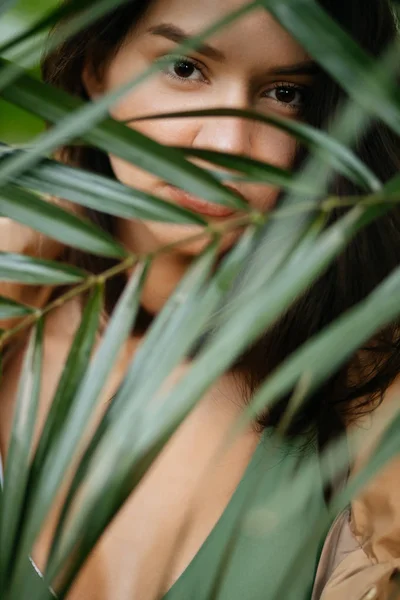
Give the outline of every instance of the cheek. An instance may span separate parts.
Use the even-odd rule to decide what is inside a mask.
[[[259,132],[258,140],[257,144],[253,144],[252,158],[259,161],[267,163],[285,170],[291,170],[295,157],[298,146],[296,141],[293,137],[278,129],[270,126],[263,126],[263,133]],[[254,208],[262,212],[268,212],[274,208],[280,192],[280,189],[269,184],[257,183],[245,185],[243,191],[247,190],[252,200],[252,204]]]
[[[168,146],[189,146],[193,137],[190,128],[182,122],[169,120],[171,121],[147,122],[137,124],[132,128],[142,133],[160,143]],[[124,183],[146,191],[150,191],[162,181],[160,178],[136,166],[109,153],[109,158],[114,172],[117,178]]]
[[[157,78],[141,85],[139,88],[126,96],[117,104],[112,107],[111,114],[116,120],[126,121],[136,118],[165,113],[189,110],[195,106],[200,107],[194,101],[184,94],[177,94],[175,90],[162,89]],[[129,126],[166,145],[188,144],[194,129],[193,120],[183,119],[162,119],[139,122],[128,123]]]
[[[285,169],[290,169],[294,160],[297,148],[297,142],[293,137],[275,128],[269,126],[257,132],[248,154],[254,159],[263,162]],[[198,133],[199,127],[192,119],[169,119],[157,121],[146,121],[130,126],[134,129],[166,146],[191,146]],[[121,181],[133,184],[129,174],[137,176],[155,179],[152,175],[110,154],[110,159],[116,175]],[[114,117],[122,120],[126,118],[120,114]]]
[[[258,141],[255,145],[255,150],[253,154],[253,158],[273,165],[285,169],[290,169],[294,160],[297,148],[297,142],[293,137],[277,128],[269,126],[263,126],[264,131],[258,135]]]
[[[177,106],[176,97],[171,93],[161,93],[156,83],[149,82],[127,96],[109,111],[113,118],[120,121],[127,121],[132,118],[181,110],[189,110],[189,106],[183,105]],[[196,134],[196,127],[192,120],[184,119],[162,119],[128,123],[128,126],[162,144],[169,146],[190,146]],[[135,166],[112,155],[109,155],[110,161],[117,178],[124,183],[149,191],[152,185],[160,182],[159,178]]]

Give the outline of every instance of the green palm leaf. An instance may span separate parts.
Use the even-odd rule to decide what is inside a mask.
[[[219,28],[263,5],[346,91],[350,99],[326,134],[299,121],[232,109],[220,109],[148,116],[144,118],[240,117],[279,127],[307,147],[312,156],[298,175],[245,156],[229,155],[202,148],[167,147],[108,117],[109,108],[117,99],[161,68],[161,62],[95,103],[85,103],[28,75],[15,64],[0,57],[0,88],[5,99],[54,124],[27,149],[0,148],[0,215],[29,226],[57,240],[90,253],[122,259],[115,273],[132,268],[135,259],[102,230],[38,196],[45,193],[122,218],[205,225],[202,217],[104,176],[69,167],[45,157],[64,143],[85,143],[124,159],[165,181],[206,199],[249,212],[249,205],[223,184],[221,173],[199,168],[188,159],[197,158],[229,170],[226,181],[263,182],[286,191],[276,211],[269,216],[249,214],[241,225],[252,224],[214,273],[219,236],[189,270],[154,321],[131,362],[125,378],[91,439],[86,432],[108,377],[134,324],[150,261],[141,257],[110,321],[98,350],[91,360],[102,307],[102,286],[113,271],[94,277],[70,265],[0,252],[0,279],[32,285],[78,285],[70,294],[83,290],[90,293],[31,467],[30,458],[39,394],[44,312],[0,296],[0,318],[28,316],[29,323],[37,321],[25,356],[0,510],[0,591],[9,600],[40,600],[51,597],[42,580],[33,581],[28,556],[71,466],[80,458],[58,523],[46,573],[47,582],[58,580],[63,598],[97,540],[167,442],[214,381],[233,364],[236,358],[286,311],[362,229],[391,210],[398,201],[400,176],[385,185],[350,149],[373,119],[382,119],[395,133],[400,134],[400,95],[393,78],[394,48],[389,49],[382,63],[367,54],[312,0],[258,0],[242,8],[175,50],[184,53]],[[241,426],[294,389],[285,418],[276,432],[277,438],[307,400],[309,394],[353,355],[360,345],[400,314],[400,275],[397,269],[369,296],[304,345],[275,370],[260,387],[237,427]],[[279,489],[273,491],[281,519],[289,518],[310,500],[313,466],[307,461],[294,473],[282,473]],[[332,503],[331,512],[340,510],[361,487],[399,452],[398,429],[400,420],[396,415],[368,465]],[[309,549],[321,542],[331,515],[315,513],[315,527],[301,540],[295,540],[301,549],[290,562],[285,585],[278,598],[305,598],[302,576]],[[342,199],[355,206],[334,224],[325,229],[327,215],[341,198],[323,199],[330,179],[339,173],[369,195]],[[124,1],[84,0],[81,11],[59,32],[58,42]],[[25,32],[0,47],[0,53],[14,50],[79,5],[74,0],[67,7],[55,9]],[[166,393],[161,386],[196,344],[201,347],[186,376]],[[337,469],[343,467],[340,443],[329,449],[329,459]],[[330,479],[327,453],[322,457],[324,481]],[[216,597],[225,573],[221,569],[213,589]],[[226,566],[233,545],[227,540]],[[24,49],[19,56],[35,60]],[[13,4],[7,0],[0,13]]]
[[[85,307],[80,326],[75,336],[62,374],[56,391],[44,426],[42,431],[31,469],[31,485],[35,486],[35,480],[40,477],[40,471],[50,451],[51,446],[55,443],[62,430],[63,425],[72,407],[72,402],[87,369],[97,334],[100,320],[100,314],[103,307],[103,286],[98,286],[93,292]]]
[[[138,78],[105,95],[95,102],[86,105],[62,91],[52,88],[25,75],[19,70],[17,82],[8,81],[8,85],[2,92],[5,99],[27,108],[50,122],[60,121],[60,117],[65,117],[55,130],[49,131],[36,141],[35,149],[27,156],[12,158],[0,167],[0,182],[35,164],[41,156],[56,149],[60,145],[75,137],[82,137],[83,133],[88,132],[83,138],[103,149],[123,158],[115,149],[115,137],[106,137],[107,129],[119,133],[120,141],[130,139],[130,145],[125,147],[126,159],[149,171],[161,176],[174,183],[170,178],[179,175],[180,185],[192,193],[217,202],[230,203],[237,207],[244,205],[237,196],[225,188],[209,174],[192,164],[186,161],[175,152],[171,151],[167,155],[160,150],[160,145],[135,131],[130,130],[109,118],[104,125],[99,127],[97,137],[95,127],[98,122],[106,119],[110,107],[129,90],[160,69],[164,63],[169,63],[169,56],[157,61]],[[195,48],[206,37],[254,9],[259,3],[255,0],[223,18],[205,31],[202,35],[196,36],[175,48],[177,52]],[[5,68],[8,62],[0,58],[0,66]],[[69,115],[72,109],[79,109],[75,114]],[[182,169],[182,163],[187,167]]]
[[[43,328],[43,322],[39,321],[31,336],[20,378],[15,414],[6,464],[4,479],[4,492],[1,498],[0,525],[0,548],[1,558],[0,579],[2,594],[9,584],[9,577],[14,556],[14,550],[18,542],[19,529],[21,513],[26,494],[29,470],[29,460],[34,432],[35,421],[39,403],[41,366],[42,362]]]
[[[110,118],[104,119],[102,125],[95,126],[89,131],[89,110],[94,113],[92,121],[99,120],[95,105],[87,104],[84,111],[85,104],[58,89],[37,81],[25,74],[3,92],[4,98],[24,108],[34,107],[35,114],[49,121],[56,122],[65,117],[62,124],[42,136],[43,143],[36,142],[35,147],[28,153],[8,158],[0,165],[0,181],[16,175],[21,171],[32,167],[43,155],[72,138],[79,137],[107,152],[120,157],[160,177],[173,184],[177,184],[192,193],[214,201],[238,207],[244,206],[239,197],[225,187],[208,173],[184,159],[183,155],[176,150],[171,149],[166,153],[163,146],[139,132],[129,128]],[[78,108],[82,108],[81,112],[74,113]]]
[[[33,258],[17,254],[4,252],[0,252],[0,281],[14,281],[32,285],[63,285],[77,283],[85,279],[86,273],[80,269],[69,265],[64,265],[59,262]]]
[[[328,135],[323,131],[312,127],[305,123],[289,119],[272,114],[268,115],[240,109],[228,108],[202,110],[157,114],[141,118],[129,119],[126,123],[143,121],[153,119],[188,118],[192,117],[203,118],[212,116],[217,117],[239,117],[256,121],[274,126],[290,134],[312,151],[314,155],[331,166],[340,173],[346,176],[352,181],[366,189],[377,190],[381,189],[381,183],[373,172],[344,144],[337,139]],[[186,148],[180,148],[187,155],[196,156],[202,149]],[[224,161],[230,161],[230,155],[224,155]]]
[[[44,194],[48,194],[109,214],[124,218],[153,220],[165,222],[188,224],[207,225],[206,221],[198,215],[155,196],[125,185],[117,181],[80,169],[69,167],[55,161],[45,159],[34,168],[12,179],[16,185]]]
[[[111,9],[115,9],[119,5],[121,5],[128,0],[106,0],[101,2],[97,0],[75,0],[51,11],[28,28],[15,36],[0,46],[0,55],[3,55],[12,49],[35,37],[38,34],[48,29],[58,23],[62,19],[76,15],[75,17],[68,25],[67,30],[64,34],[64,40],[69,35],[76,31],[80,31],[81,29],[102,16]],[[3,0],[3,4],[5,1],[4,11],[9,9],[17,0]],[[81,12],[78,19],[77,11]],[[3,11],[3,5],[0,10]]]
[[[122,346],[126,340],[136,316],[139,303],[139,298],[146,272],[146,265],[139,265],[119,302],[114,315],[110,322],[101,345],[80,384],[61,434],[56,437],[54,445],[50,446],[33,494],[26,507],[26,519],[21,531],[11,583],[10,600],[20,599],[24,593],[29,593],[26,576],[26,557],[30,554],[34,541],[42,526],[46,516],[63,481],[63,476],[77,452],[99,396],[106,382]]]
[[[357,207],[329,229],[315,241],[310,252],[311,242],[306,238],[299,250],[299,261],[296,255],[272,282],[268,281],[268,303],[266,303],[264,294],[266,290],[260,286],[260,293],[254,296],[243,298],[242,304],[214,335],[209,344],[200,354],[186,377],[173,388],[162,401],[160,406],[159,421],[155,424],[153,434],[155,440],[161,433],[160,429],[169,428],[177,419],[176,415],[187,414],[216,378],[229,368],[237,356],[255,339],[272,324],[293,302],[298,296],[330,263],[354,236],[363,227],[385,209],[364,209]],[[315,233],[311,229],[311,241],[315,240]],[[259,277],[262,282],[263,273],[259,272]],[[296,277],[290,277],[295,271]]]
[[[258,412],[270,407],[292,389],[305,372],[307,376],[307,393],[302,398],[302,403],[297,404],[296,411],[300,410],[309,395],[347,360],[351,357],[358,348],[375,334],[399,316],[400,312],[400,270],[396,269],[374,292],[359,304],[340,317],[320,334],[303,345],[301,349],[287,359],[274,374],[270,376],[254,397],[251,402],[243,417],[243,424],[252,421]],[[380,306],[380,310],[376,311],[376,306]]]
[[[18,303],[10,299],[0,296],[0,319],[7,319],[24,316],[28,315],[33,313],[35,309],[31,307]],[[0,333],[0,340],[1,338],[1,331]]]
[[[79,248],[92,253],[118,258],[126,257],[126,252],[111,236],[104,232],[87,220],[82,219],[54,204],[43,200],[35,194],[11,184],[1,186],[0,195],[0,214],[39,231],[52,238],[60,241],[67,245]]]
[[[0,7],[0,16],[13,7],[17,2],[17,0],[3,0],[3,1]],[[1,49],[0,52],[1,54]]]
[[[226,259],[204,295],[199,299],[198,290],[211,266],[210,261],[213,257],[212,246],[190,271],[168,302],[142,346],[134,358],[125,380],[102,424],[102,436],[96,438],[83,461],[83,466],[70,491],[86,499],[80,511],[75,510],[72,524],[67,518],[67,512],[73,501],[72,493],[67,501],[49,567],[49,582],[59,570],[73,547],[75,555],[74,564],[68,563],[69,572],[64,574],[65,582],[64,593],[81,565],[84,557],[96,541],[104,525],[119,508],[122,502],[138,483],[148,467],[167,441],[173,430],[168,431],[144,457],[136,453],[136,444],[150,426],[143,407],[147,405],[172,367],[182,358],[182,352],[193,342],[200,327],[225,292],[228,284],[237,275],[237,267],[247,254],[254,238],[254,230],[250,230],[235,250]],[[110,502],[107,506],[101,499],[100,491],[106,480],[110,495]],[[82,524],[96,514],[96,521],[82,536]],[[103,525],[98,522],[101,514]],[[108,457],[105,464],[105,451]],[[60,536],[64,527],[64,536]]]
[[[57,18],[70,16],[69,20],[63,27],[61,32],[53,37],[51,44],[48,46],[48,50],[53,49],[61,42],[80,30],[84,27],[89,25],[97,19],[103,16],[111,9],[114,9],[128,0],[84,0],[81,2],[69,2],[67,6],[57,9],[23,33],[10,40],[3,45],[0,50],[0,56],[6,54],[16,46],[32,39],[46,27],[56,23]],[[42,53],[42,42],[39,37],[39,40],[25,47],[13,57],[16,62],[2,63],[2,67],[0,70],[0,91],[3,90],[20,76],[23,71],[19,66],[20,63],[26,65],[35,66],[39,59]],[[82,11],[76,15],[72,16],[77,8]]]

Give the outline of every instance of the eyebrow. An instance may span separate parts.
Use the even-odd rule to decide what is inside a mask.
[[[148,31],[148,33],[166,38],[171,41],[181,44],[190,40],[193,36],[179,28],[179,27],[169,23],[162,23],[152,27]],[[226,59],[224,53],[214,47],[204,43],[196,44],[196,49],[199,53],[209,57],[217,61],[221,62]]]
[[[271,74],[278,75],[316,75],[320,71],[320,67],[315,61],[311,60],[307,60],[299,63],[291,64],[293,65],[278,66],[271,69]]]
[[[165,38],[173,42],[180,44],[184,43],[190,40],[195,34],[190,34],[174,24],[168,23],[161,23],[148,29],[147,33]],[[316,75],[320,69],[317,63],[312,60],[308,60],[293,64],[273,67],[269,72],[273,75]],[[203,43],[198,43],[195,48],[198,53],[211,58],[219,62],[226,60],[226,57],[224,53],[211,45]]]

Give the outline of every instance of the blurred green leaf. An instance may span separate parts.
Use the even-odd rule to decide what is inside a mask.
[[[246,181],[267,183],[274,186],[278,186],[284,190],[292,190],[296,193],[314,195],[314,188],[310,185],[302,187],[295,176],[287,170],[276,167],[270,164],[264,163],[243,155],[228,155],[225,153],[203,149],[178,147],[178,149],[187,155],[198,158],[223,167],[240,172],[246,176]]]
[[[30,307],[16,302],[10,299],[0,296],[0,319],[5,319],[14,318],[18,317],[25,316],[34,312],[34,309]],[[0,336],[1,338],[1,331]]]
[[[109,178],[80,169],[73,168],[51,160],[45,159],[34,168],[12,179],[15,184],[34,191],[65,199],[89,208],[124,218],[152,220],[174,223],[203,225],[207,225],[207,221],[199,216],[179,206],[173,204],[155,196],[125,185]]]
[[[287,358],[259,389],[243,415],[243,423],[247,423],[253,420],[255,415],[264,410],[269,408],[291,390],[306,372],[308,381],[307,390],[293,415],[297,413],[304,404],[311,393],[346,361],[352,356],[357,349],[385,326],[392,322],[400,313],[400,268],[395,272],[364,300],[341,316],[319,334],[307,342],[295,353]],[[378,305],[380,310],[375,310]]]
[[[44,130],[44,121],[26,111],[0,99],[0,141],[11,144],[25,143]]]
[[[44,590],[33,590],[28,555],[71,463],[84,453],[67,497],[55,537],[47,576],[51,579],[60,571],[65,593],[98,537],[179,425],[218,376],[302,294],[361,229],[390,210],[400,187],[398,176],[385,186],[350,148],[370,124],[371,116],[381,118],[399,134],[400,128],[399,92],[390,74],[392,63],[388,58],[379,63],[366,54],[311,0],[258,0],[224,20],[225,24],[257,6],[265,6],[314,55],[323,68],[336,78],[357,104],[349,103],[326,133],[294,120],[223,109],[178,113],[173,116],[242,116],[277,126],[305,144],[314,155],[296,176],[245,156],[224,155],[210,150],[165,147],[106,116],[111,104],[159,68],[155,66],[96,104],[87,105],[22,73],[16,65],[0,61],[0,87],[17,78],[4,92],[4,97],[56,125],[36,140],[30,150],[6,152],[0,166],[0,213],[83,250],[120,258],[127,255],[120,246],[93,226],[42,200],[28,190],[54,195],[119,217],[204,224],[200,217],[112,180],[65,166],[43,158],[64,143],[82,141],[130,162],[198,196],[237,208],[248,209],[238,196],[220,184],[222,174],[203,170],[186,160],[185,154],[240,173],[240,181],[263,181],[291,192],[279,201],[280,219],[266,218],[247,231],[213,276],[216,241],[175,291],[153,323],[133,359],[125,379],[90,442],[84,435],[104,385],[135,320],[149,263],[139,264],[120,301],[98,352],[90,362],[102,304],[99,286],[88,302],[54,400],[34,464],[29,473],[27,445],[19,456],[23,477],[8,495],[9,523],[0,512],[0,533],[5,526],[6,538],[0,538],[0,550],[7,552],[3,581],[10,585],[8,600],[43,600]],[[288,358],[260,388],[244,418],[254,418],[256,412],[298,386],[286,419],[302,408],[308,394],[346,360],[361,343],[400,313],[400,275],[398,270],[371,295]],[[79,283],[87,274],[66,265],[3,253],[0,257],[0,278],[32,284]],[[330,181],[338,172],[370,194],[326,231],[323,197]],[[310,479],[316,467],[307,462],[291,477],[284,476],[277,492],[280,519],[292,514],[311,497]],[[301,577],[308,549],[320,541],[330,518],[316,512],[315,526],[304,539],[296,539],[303,552],[288,565],[289,576],[278,598],[302,598]],[[397,419],[379,449],[378,456],[331,507],[334,511],[391,457],[399,452]],[[191,346],[204,342],[186,377],[167,393],[159,392],[163,383]],[[60,35],[69,35],[76,26],[94,19],[95,12],[115,7],[117,2],[85,0],[85,10]],[[35,387],[39,371],[41,335],[21,383],[21,390]],[[10,43],[16,49],[57,17],[58,8]],[[0,297],[0,315],[28,314],[31,309]],[[31,436],[34,409],[23,395],[29,414],[27,433]],[[179,53],[196,45],[194,40],[177,48]],[[202,35],[218,30],[221,22]],[[30,58],[24,48],[20,57]],[[303,205],[302,214],[293,211]]]
[[[121,388],[117,393],[113,403],[120,405],[124,402],[130,405],[140,406],[143,398],[147,404],[155,391],[181,357],[184,349],[195,335],[199,328],[194,326],[194,321],[202,323],[201,314],[198,310],[198,299],[205,281],[210,272],[215,257],[216,245],[214,242],[198,260],[170,298],[162,320],[166,329],[155,345],[153,333],[149,342],[147,338],[139,352],[141,356],[146,355],[149,360],[145,363],[146,373],[140,372],[140,366],[135,368],[136,353],[132,367]],[[82,487],[95,495],[90,502],[85,502],[85,508],[80,513],[73,526],[67,521],[64,526],[63,537],[55,539],[46,575],[51,583],[54,573],[60,569],[60,556],[65,559],[65,545],[72,550],[76,543],[84,544],[83,556],[92,546],[100,529],[110,517],[110,511],[116,511],[110,502],[98,504],[100,487],[98,483],[92,489],[85,479]],[[105,447],[109,448],[107,463],[103,464],[101,475],[103,482],[107,479],[110,496],[116,499],[120,496],[121,483],[124,489],[127,483],[125,472],[127,461],[126,444],[129,437],[129,445],[134,447],[134,438],[140,434],[141,417],[137,412],[134,426],[131,425],[128,437],[125,432],[120,431],[114,435],[112,444],[115,450],[110,450],[109,441],[110,431],[106,431],[106,436],[94,453],[94,463]],[[96,521],[88,532],[88,541],[82,534],[82,524],[91,514],[97,514]],[[111,459],[114,465],[113,473],[118,474],[117,481],[106,467],[111,464]],[[83,552],[74,550],[77,560]],[[114,408],[108,415],[108,419],[117,412]],[[68,497],[66,507],[67,511],[72,498]],[[64,512],[61,523],[69,513]],[[77,482],[71,488],[76,492]],[[126,419],[120,419],[119,423],[126,423]],[[93,449],[89,447],[89,453],[93,455]],[[86,492],[79,491],[80,498]],[[151,377],[145,375],[151,371]],[[117,490],[113,492],[113,483]],[[121,454],[122,446],[126,449]],[[70,579],[67,575],[67,586]]]
[[[156,114],[140,118],[130,119],[124,123],[131,123],[156,119],[187,118],[194,117],[198,118],[215,117],[239,117],[274,126],[290,134],[312,151],[314,155],[348,178],[355,183],[366,189],[377,191],[383,186],[374,173],[345,145],[322,130],[316,129],[305,123],[271,114],[267,115],[255,112],[231,108],[216,108],[203,110]],[[198,149],[192,148],[178,148],[186,154],[194,156]],[[229,159],[230,155],[225,155],[225,160]]]
[[[76,283],[81,281],[87,276],[85,272],[73,266],[63,264],[59,262],[33,258],[23,255],[4,252],[0,252],[0,281],[14,281],[30,285],[43,285],[47,284],[54,285],[60,285]]]
[[[152,440],[161,434],[160,428],[164,431],[183,415],[187,414],[216,378],[229,368],[236,357],[286,310],[306,287],[322,272],[362,227],[379,214],[379,209],[365,209],[357,207],[327,230],[314,242],[311,253],[301,252],[302,260],[298,260],[295,253],[293,257],[268,286],[268,302],[265,301],[266,289],[260,286],[260,292],[252,297],[246,297],[230,319],[218,330],[200,354],[186,376],[160,402],[159,417],[150,438]],[[263,273],[259,272],[259,277],[262,282]],[[311,230],[312,238],[315,233]],[[304,247],[307,248],[307,239]]]
[[[3,67],[0,71],[0,90],[4,89],[19,77],[21,71],[17,64],[29,68],[35,67],[40,62],[44,44],[44,25],[50,26],[51,23],[55,23],[56,16],[69,15],[77,7],[77,3],[73,0],[68,2],[70,9],[66,6],[54,10],[47,15],[36,24],[27,23],[29,34],[25,35],[24,29],[17,28],[17,32],[4,42],[1,54],[15,62],[7,64],[3,62]],[[67,38],[106,14],[112,8],[116,8],[128,0],[98,0],[94,2],[84,0],[81,4],[83,10],[74,17],[70,16],[61,28],[61,31],[56,31],[46,46],[47,51],[56,48]],[[42,0],[39,8],[45,8]],[[50,0],[45,0],[47,5]],[[36,15],[40,12],[36,10]]]
[[[68,18],[70,19],[67,30],[63,36],[71,35],[74,31],[78,31],[84,26],[89,24],[110,10],[129,1],[127,0],[107,0],[103,1],[95,0],[75,0],[59,6],[52,0],[53,8],[47,13],[26,29],[14,36],[4,44],[0,45],[0,55],[4,54],[12,48],[19,45],[32,38],[44,30],[48,30],[54,25],[60,22],[61,19]],[[75,13],[80,10],[79,18]],[[15,0],[8,0],[8,2],[15,2]],[[70,18],[75,15],[73,19]]]
[[[74,548],[75,566],[68,561],[69,573],[63,575],[65,581],[64,594],[86,554],[93,546],[106,522],[110,519],[130,492],[139,482],[149,465],[162,448],[173,431],[163,435],[145,457],[136,454],[136,445],[148,427],[147,421],[153,419],[159,408],[154,395],[167,374],[182,359],[182,354],[193,341],[207,317],[220,300],[228,283],[237,275],[237,266],[248,253],[256,230],[251,229],[226,259],[207,290],[199,296],[199,286],[203,287],[204,279],[210,268],[215,249],[211,246],[204,256],[200,258],[172,295],[134,358],[128,373],[105,418],[108,422],[108,428],[102,427],[104,434],[100,439],[96,436],[96,448],[92,444],[83,460],[83,467],[70,491],[76,494],[80,483],[79,498],[85,498],[78,513],[74,510],[72,523],[67,518],[68,510],[72,505],[73,498],[71,494],[63,518],[64,535],[54,546],[48,574],[50,582],[59,570],[70,551]],[[100,501],[100,491],[106,480],[109,492],[109,502]],[[96,518],[82,537],[82,523],[87,522],[95,514]]]
[[[170,147],[166,153],[164,146],[142,134],[110,118],[105,120],[102,125],[94,126],[89,132],[87,112],[97,106],[90,104],[86,105],[87,110],[82,110],[76,114],[73,110],[84,107],[83,103],[62,91],[23,75],[3,92],[3,97],[23,107],[33,106],[35,113],[50,121],[57,122],[63,117],[63,130],[60,125],[45,134],[43,145],[38,143],[25,154],[5,159],[0,166],[0,181],[13,176],[37,163],[41,155],[72,138],[75,130],[79,137],[107,152],[120,157],[194,194],[216,202],[240,208],[246,206],[240,198],[205,171],[184,159],[182,154]],[[68,120],[68,127],[64,126]]]
[[[0,183],[13,175],[36,164],[42,155],[52,151],[67,141],[78,137],[82,137],[107,152],[111,152],[181,187],[194,194],[216,202],[225,203],[238,208],[245,208],[243,201],[235,194],[220,184],[218,180],[186,160],[178,153],[171,149],[165,154],[162,146],[149,138],[108,118],[102,126],[95,127],[99,121],[105,120],[109,113],[109,108],[129,90],[131,90],[152,74],[158,72],[164,63],[168,63],[170,57],[164,57],[151,65],[144,73],[115,90],[104,95],[94,102],[84,103],[60,90],[36,81],[12,64],[0,58],[0,66],[18,71],[18,81],[8,80],[2,92],[5,99],[34,111],[50,122],[56,122],[64,117],[57,127],[43,135],[36,143],[29,156],[18,156],[7,161],[0,168]],[[258,4],[258,0],[250,3],[227,15],[199,35],[178,46],[174,51],[179,52],[194,48],[208,36],[253,10]],[[125,157],[118,153],[118,148],[124,138],[130,143],[125,147]],[[115,132],[114,136],[105,136],[107,129]],[[119,146],[115,141],[119,133]],[[0,90],[2,85],[0,69]],[[75,108],[76,112],[68,113]]]
[[[81,382],[87,370],[98,330],[100,319],[100,314],[103,307],[103,286],[97,286],[93,291],[86,304],[80,326],[75,336],[69,352],[68,357],[59,382],[44,426],[41,435],[32,466],[30,476],[31,494],[35,484],[35,480],[39,479],[41,469],[49,453],[49,449],[54,445],[62,429],[64,423],[72,407],[72,403]]]
[[[10,600],[20,600],[25,594],[29,594],[29,588],[26,577],[26,556],[30,555],[33,544],[43,524],[63,481],[65,473],[72,463],[82,445],[85,433],[100,395],[111,372],[120,350],[129,336],[138,311],[140,295],[146,277],[148,262],[138,265],[118,303],[101,343],[80,384],[74,398],[62,431],[56,438],[48,450],[45,462],[35,486],[34,493],[30,497],[26,507],[26,516],[21,527],[19,541],[10,588]]]
[[[7,11],[11,9],[16,4],[18,0],[2,0],[1,4],[0,5],[0,17]],[[1,49],[0,51],[1,53]]]
[[[1,185],[0,194],[0,214],[41,232],[53,239],[60,241],[68,246],[72,246],[96,254],[120,258],[126,256],[124,249],[108,234],[104,232],[90,222],[64,210],[53,203],[40,199],[37,195],[11,184]]]
[[[14,418],[4,475],[4,492],[1,499],[0,522],[0,583],[3,594],[9,583],[9,576],[14,558],[14,551],[18,541],[21,512],[24,504],[29,470],[29,461],[39,401],[42,361],[43,329],[43,323],[41,319],[34,328],[25,356],[20,378]]]
[[[163,360],[165,369],[165,356],[169,365],[177,363],[198,333],[199,325],[228,290],[232,281],[237,275],[238,268],[250,251],[257,233],[257,227],[253,226],[248,228],[238,243],[224,259],[217,275],[213,280],[209,291],[202,299],[200,305],[207,309],[205,316],[201,313],[188,310],[182,302],[182,294],[187,294],[187,288],[191,286],[192,305],[194,300],[196,290],[205,273],[204,268],[210,269],[208,262],[213,254],[205,255],[205,264],[195,265],[193,273],[188,273],[189,279],[182,281],[171,297],[167,301],[157,319],[153,321],[144,341],[136,352],[128,373],[118,393],[111,403],[104,417],[81,462],[70,491],[70,500],[82,481],[95,451],[108,428],[113,424],[117,427],[123,411],[131,408],[135,389],[140,388],[140,381],[153,380],[159,360]],[[165,376],[157,373],[157,381],[147,393],[151,395],[158,386]],[[192,326],[194,314],[199,315],[196,319],[196,328],[192,330],[185,326],[189,317]],[[140,403],[135,397],[135,401],[139,414],[141,409]],[[175,343],[181,339],[185,341],[183,346]],[[68,500],[64,508],[64,513],[68,511]],[[176,331],[180,331],[180,339],[176,338]],[[175,351],[171,357],[171,347]],[[125,415],[121,423],[127,421]]]

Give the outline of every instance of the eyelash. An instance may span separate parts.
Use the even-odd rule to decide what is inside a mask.
[[[291,105],[287,103],[279,101],[278,99],[273,99],[278,103],[292,110],[298,110],[303,109],[306,103],[307,97],[307,86],[304,86],[293,83],[287,82],[279,82],[274,84],[274,86],[265,91],[268,92],[275,91],[284,89],[287,90],[289,89],[297,91],[302,97],[300,104],[295,105]]]
[[[163,69],[163,73],[168,77],[174,80],[177,80],[181,82],[188,83],[192,83],[194,81],[180,77],[174,73],[168,72],[168,68],[172,66],[173,67],[178,63],[190,65],[196,68],[200,73],[205,80],[205,76],[203,70],[203,66],[195,60],[183,56],[181,57],[177,57],[173,60]]]
[[[179,63],[193,66],[201,75],[204,81],[205,77],[203,70],[203,66],[198,62],[190,58],[182,56],[177,58],[169,63],[162,71],[166,76],[173,80],[186,84],[192,84],[198,82],[176,75],[175,73],[168,70],[170,67],[174,67]],[[299,105],[291,105],[287,103],[279,101],[278,99],[273,99],[279,104],[291,110],[299,110],[305,106],[306,98],[307,86],[304,86],[287,82],[278,82],[271,88],[264,92],[270,92],[281,89],[293,89],[299,92],[302,96],[302,100]]]

